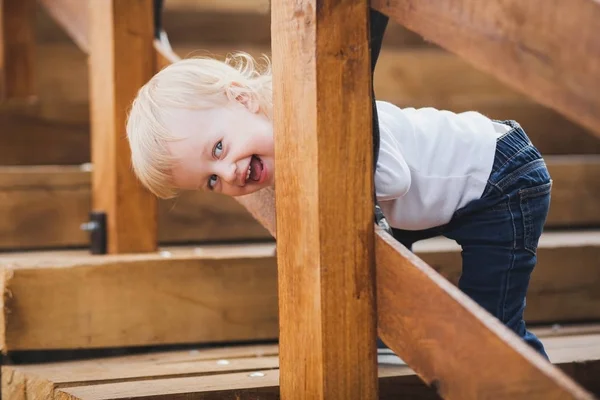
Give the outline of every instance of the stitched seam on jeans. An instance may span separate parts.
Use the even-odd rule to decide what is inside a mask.
[[[527,146],[520,148],[517,152],[513,153],[499,168],[498,166],[498,169],[502,169],[504,167],[511,161],[516,157],[529,148],[529,146]]]
[[[536,186],[519,190],[519,194],[522,199],[530,199],[535,198],[540,196],[544,196],[550,193],[552,188],[553,181],[551,178],[550,181]]]
[[[502,298],[501,321],[505,324],[506,301],[508,294],[508,290],[510,286],[510,276],[514,266],[515,261],[516,237],[517,239],[515,221],[514,215],[510,206],[510,202],[508,202],[508,206],[511,217],[512,224],[513,230],[513,245],[511,253],[511,262],[506,274],[503,291]]]
[[[498,187],[503,189],[515,181],[523,175],[528,173],[540,166],[545,165],[544,159],[540,158],[532,161],[520,167],[512,172],[497,183]]]
[[[529,205],[526,199],[521,198],[519,202],[521,210],[523,222],[523,245],[525,250],[535,255],[535,251],[530,248],[530,239],[532,235],[532,226],[533,222],[531,216],[531,210]]]

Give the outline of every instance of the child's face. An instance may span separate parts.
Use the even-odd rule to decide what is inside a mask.
[[[184,139],[179,141],[169,143],[169,150],[178,161],[172,172],[174,182],[178,188],[186,190],[202,189],[231,196],[245,195],[274,184],[274,148],[272,122],[262,114],[250,111],[245,105],[231,101],[228,106],[202,110],[175,110],[165,123],[173,135]]]

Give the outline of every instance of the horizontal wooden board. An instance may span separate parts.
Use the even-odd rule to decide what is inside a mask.
[[[571,321],[586,321],[600,319],[600,269],[597,264],[600,259],[600,231],[591,232],[547,232],[542,235],[538,257],[538,263],[532,275],[525,313],[526,323],[536,323]],[[434,269],[451,282],[456,285],[460,276],[462,260],[459,246],[453,241],[443,238],[436,238],[415,243],[414,252]]]
[[[87,233],[79,229],[80,225],[87,221],[90,208],[90,173],[86,170],[89,165],[64,167],[56,166],[32,167],[0,167],[0,249],[15,249],[78,246],[86,246],[89,240]],[[159,205],[159,239],[161,243],[207,242],[272,239],[270,234],[234,199],[216,194],[195,192],[185,194],[174,200],[160,200]],[[600,197],[600,156],[548,156],[549,169],[555,182],[548,227],[600,226],[600,209],[597,205]]]
[[[109,399],[127,396],[138,399],[153,396],[160,398],[173,398],[177,395],[193,395],[197,398],[232,398],[245,399],[257,394],[278,398],[278,345],[256,345],[169,352],[160,352],[139,355],[32,365],[11,365],[2,367],[2,395],[13,400],[25,400],[33,396],[52,398],[56,394],[64,398],[89,399]],[[557,334],[544,340],[552,362],[576,380],[592,391],[598,389],[597,380],[591,378],[600,371],[600,334],[588,332],[590,328],[573,326],[568,335]],[[379,364],[380,387],[385,398],[396,399],[439,399],[434,390],[428,388],[407,365]]]
[[[277,329],[277,296],[276,264],[272,247],[255,245],[233,251],[230,255],[225,251],[216,256],[198,254],[193,248],[170,254],[138,254],[126,256],[90,256],[83,252],[67,252],[52,254],[33,254],[22,257],[3,256],[4,293],[12,293],[4,299],[3,350],[31,349],[92,348],[199,342],[254,340],[272,338]]]
[[[270,46],[271,38],[270,26],[271,22],[269,2],[262,0],[217,1],[177,0],[164,1],[164,10],[162,14],[163,28],[167,32],[170,42],[177,46],[184,44],[194,44],[200,42],[215,44],[237,44],[241,43]],[[39,43],[63,43],[75,41],[81,49],[87,49],[84,31],[85,18],[80,18],[76,23],[70,22],[68,27],[62,27],[58,21],[69,17],[71,12],[77,8],[68,0],[60,0],[68,7],[50,10],[44,7],[38,6],[36,24],[36,38]],[[420,47],[431,47],[436,46],[425,40],[419,35],[392,21],[388,25],[385,37],[385,46]],[[54,4],[44,0],[43,4]]]
[[[5,298],[2,331],[4,350],[91,348],[239,340],[274,339],[278,336],[277,291],[275,244],[162,247],[169,255],[93,256],[84,251],[72,250],[4,254],[1,260],[4,293],[11,293]],[[538,266],[532,278],[526,316],[528,322],[547,323],[600,319],[600,269],[596,268],[600,255],[600,232],[546,233],[541,239]],[[460,251],[451,241],[437,238],[416,244],[415,253],[455,284],[461,270]]]
[[[444,51],[395,49],[384,47],[377,66],[374,82],[377,98],[403,106],[430,106],[458,111],[474,109],[496,119],[514,119],[520,122],[535,143],[544,154],[600,154],[600,140],[581,127],[569,121],[555,112],[530,101],[491,77],[477,70],[459,58]],[[26,110],[0,108],[0,159],[3,165],[18,165],[77,164],[88,162],[90,158],[89,129],[88,74],[85,54],[70,43],[40,45],[37,50],[36,71],[40,99],[38,104]],[[246,46],[238,42],[231,44],[206,44],[200,40],[194,45],[174,46],[179,56],[212,55],[222,59],[229,51],[244,50],[253,55],[270,54],[270,47],[253,44]]]
[[[84,165],[79,167],[46,166],[42,167],[0,167],[0,247],[5,249],[77,246],[87,245],[89,241],[88,234],[80,229],[81,224],[87,221],[90,208],[90,172],[86,170],[89,166]],[[185,194],[175,200],[159,200],[159,241],[163,243],[236,240],[269,239],[270,235],[261,225],[256,222],[246,210],[233,199],[217,194],[196,192]]]

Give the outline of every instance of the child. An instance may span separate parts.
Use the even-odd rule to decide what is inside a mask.
[[[547,359],[544,347],[537,337],[526,329],[523,314],[530,276],[536,263],[536,249],[548,212],[552,182],[542,157],[517,122],[491,120],[476,112],[455,113],[428,108],[399,108],[389,103],[377,101],[380,133],[380,150],[375,172],[376,197],[396,239],[409,248],[418,240],[441,235],[457,241],[462,246],[463,272],[458,284],[459,288],[507,326]],[[140,90],[133,104],[128,121],[127,132],[131,148],[133,168],[143,185],[160,198],[174,197],[181,190],[205,190],[232,196],[246,195],[273,186],[275,173],[272,116],[272,83],[270,70],[259,71],[250,55],[240,54],[224,61],[202,58],[182,60],[160,71]]]

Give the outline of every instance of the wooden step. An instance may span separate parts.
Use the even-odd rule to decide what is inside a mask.
[[[23,400],[33,398],[47,398],[77,400],[156,399],[190,398],[201,399],[279,399],[279,373],[278,346],[273,344],[193,349],[182,351],[156,352],[129,356],[111,357],[28,365],[6,365],[2,367],[2,394],[5,399]],[[536,330],[546,346],[551,362],[592,393],[600,394],[600,384],[597,377],[600,372],[600,325],[569,327],[563,335],[562,329],[542,328]],[[418,377],[410,367],[401,363],[387,364],[380,362],[379,367],[380,399],[438,399],[434,389],[427,387]]]
[[[439,50],[415,49],[399,49],[388,46],[383,48],[377,67],[374,82],[377,98],[403,106],[430,106],[457,111],[473,109],[497,119],[514,119],[520,122],[534,142],[544,154],[600,154],[600,139],[551,110],[533,102],[471,66],[460,58]],[[36,76],[38,81],[39,103],[27,110],[0,109],[0,159],[3,165],[69,165],[85,163],[90,161],[88,82],[87,59],[85,54],[71,44],[43,44],[36,49]],[[175,46],[175,51],[182,56],[211,54],[220,59],[228,52],[242,49],[257,57],[271,52],[268,45],[243,45],[239,41],[221,45],[199,41],[192,45]]]
[[[90,177],[89,166],[0,167],[0,249],[17,249],[74,246],[87,246],[89,239],[87,233],[80,229],[80,225],[87,221],[90,208]],[[236,200],[216,194],[198,192],[185,194],[178,199],[159,202],[159,239],[161,243],[208,242],[271,239],[269,234]],[[548,227],[600,226],[600,209],[597,205],[600,198],[600,156],[553,156],[547,158],[551,174],[555,181]]]
[[[0,331],[0,342],[4,351],[93,348],[276,339],[278,333],[277,272],[274,243],[261,244],[163,247],[160,254],[134,255],[93,256],[84,251],[55,251],[6,254],[0,259],[2,288],[5,293]],[[526,316],[529,323],[549,323],[600,320],[600,271],[597,267],[600,256],[600,231],[584,232],[547,232],[541,239],[538,266],[532,278]],[[451,241],[437,238],[416,244],[415,253],[455,285],[461,270],[460,251]]]

